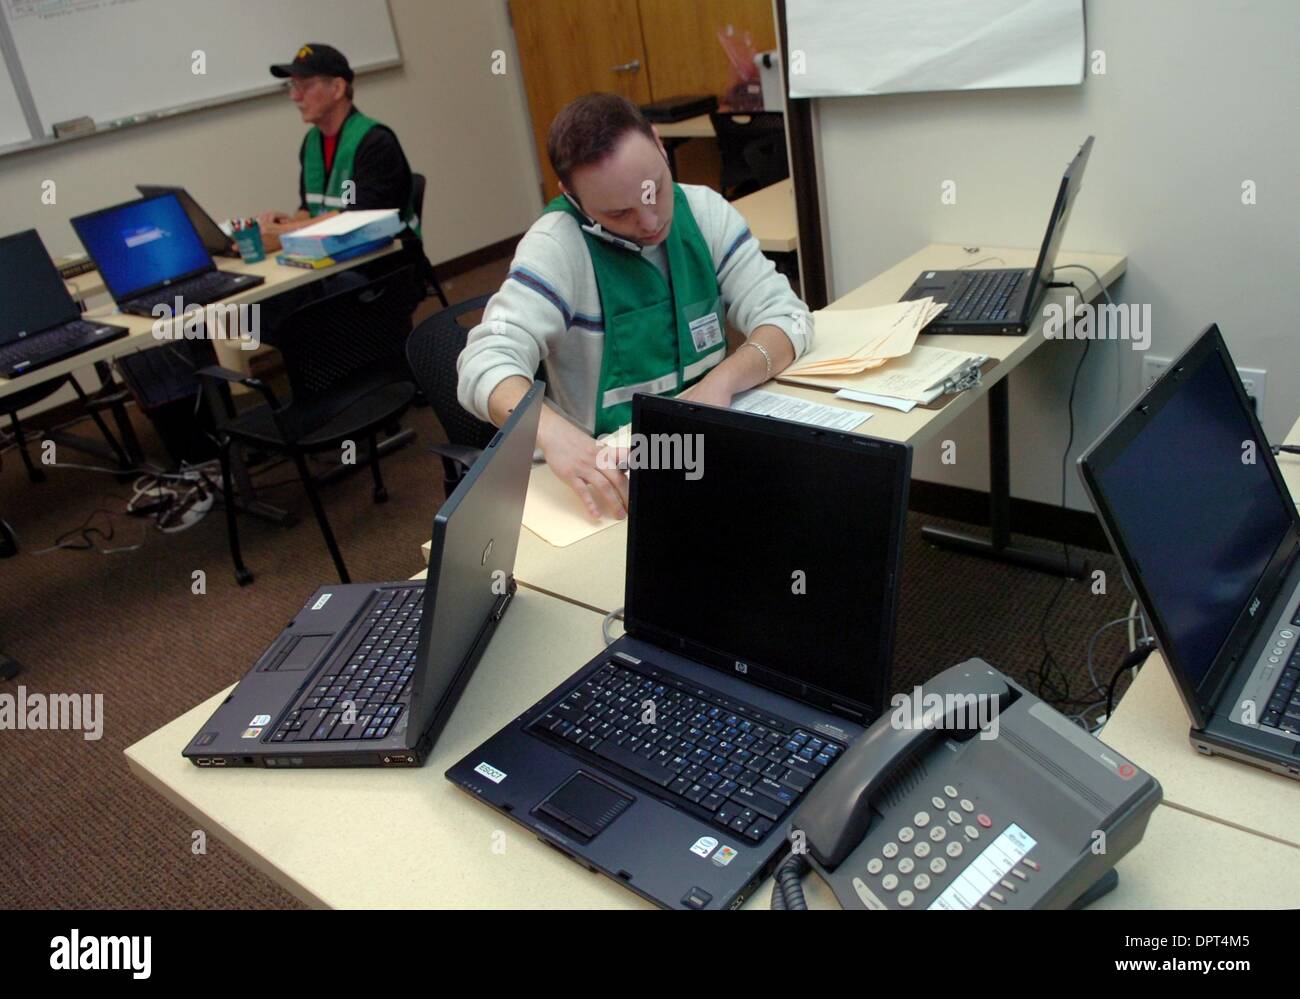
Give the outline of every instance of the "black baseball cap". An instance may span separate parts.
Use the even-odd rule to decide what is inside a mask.
[[[350,82],[354,79],[354,74],[345,56],[334,47],[319,43],[307,43],[298,50],[292,63],[273,65],[269,68],[273,76],[281,78],[293,77],[324,76],[340,77]]]

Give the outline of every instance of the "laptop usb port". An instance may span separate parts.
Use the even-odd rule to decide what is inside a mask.
[[[223,767],[227,765],[227,760],[222,757],[212,758],[212,765],[219,767]]]
[[[201,767],[207,767],[211,765],[211,759],[204,757],[200,757],[196,759],[197,765]]]

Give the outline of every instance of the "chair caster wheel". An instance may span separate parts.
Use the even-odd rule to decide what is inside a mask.
[[[381,488],[374,490],[374,501],[376,504],[385,503],[388,499],[388,494],[386,488]]]
[[[240,569],[235,572],[236,581],[240,587],[245,586],[253,582],[254,578],[253,574],[248,569]]]

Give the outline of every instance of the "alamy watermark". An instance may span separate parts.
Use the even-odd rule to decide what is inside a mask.
[[[173,304],[161,303],[154,306],[151,313],[155,320],[152,327],[152,334],[155,340],[192,340],[237,341],[241,350],[256,350],[260,345],[260,304],[213,303],[201,308],[197,306],[186,307],[183,299],[177,296]]]
[[[98,741],[103,735],[103,694],[54,694],[28,693],[25,686],[19,685],[16,694],[0,693],[0,730],[63,730],[82,731],[85,741]]]
[[[901,693],[892,696],[890,723],[896,730],[936,730],[967,731],[978,729],[982,740],[991,740],[997,737],[999,729],[998,698],[972,693],[949,693],[925,692],[921,686],[915,686],[911,694]]]
[[[617,468],[684,471],[686,480],[696,481],[702,477],[704,456],[704,434],[631,434],[626,447],[607,446],[596,455],[597,467],[607,470]],[[621,457],[625,450],[626,458]]]
[[[1073,296],[1067,296],[1064,304],[1048,303],[1044,308],[1043,336],[1048,339],[1085,340],[1130,340],[1134,350],[1148,350],[1151,337],[1151,304],[1109,303],[1097,307],[1089,303],[1077,305]]]

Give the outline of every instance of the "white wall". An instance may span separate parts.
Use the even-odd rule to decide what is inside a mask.
[[[1063,243],[1067,249],[1120,252],[1128,256],[1128,273],[1116,288],[1116,299],[1152,306],[1152,355],[1175,356],[1211,321],[1218,322],[1238,364],[1268,370],[1263,423],[1271,438],[1280,440],[1300,414],[1300,334],[1296,301],[1300,265],[1299,130],[1300,66],[1296,58],[1300,5],[1290,0],[1086,0],[1088,51],[1105,51],[1106,74],[1088,76],[1082,87],[829,99],[818,101],[832,295],[851,289],[930,242],[1037,247],[1062,170],[1086,135],[1096,134],[1096,145]],[[1083,344],[1053,341],[1011,375],[1012,495],[1059,505],[1069,382]],[[1071,462],[1139,391],[1142,354],[1121,342],[1094,342],[1079,381]],[[957,465],[941,465],[936,442],[915,455],[917,478],[987,490],[987,425],[982,404],[942,435],[957,441]],[[1067,472],[1069,506],[1090,509],[1073,466]],[[940,184],[957,181],[957,204],[941,204]],[[1244,180],[1257,183],[1258,204],[1242,205]]]
[[[389,0],[404,65],[356,78],[357,106],[396,130],[413,169],[428,176],[423,227],[429,256],[436,264],[524,231],[541,210],[539,180],[522,82],[517,70],[498,77],[490,73],[494,49],[505,50],[510,70],[518,66],[504,0]],[[0,158],[0,201],[4,233],[35,226],[53,255],[81,250],[68,218],[136,195],[136,182],[184,184],[216,219],[277,208],[292,211],[297,205],[297,152],[305,128],[287,95],[279,94],[205,110],[88,139]],[[57,204],[41,204],[41,183],[48,178],[57,182]],[[347,54],[347,39],[314,39],[308,27],[303,39],[331,42]]]

